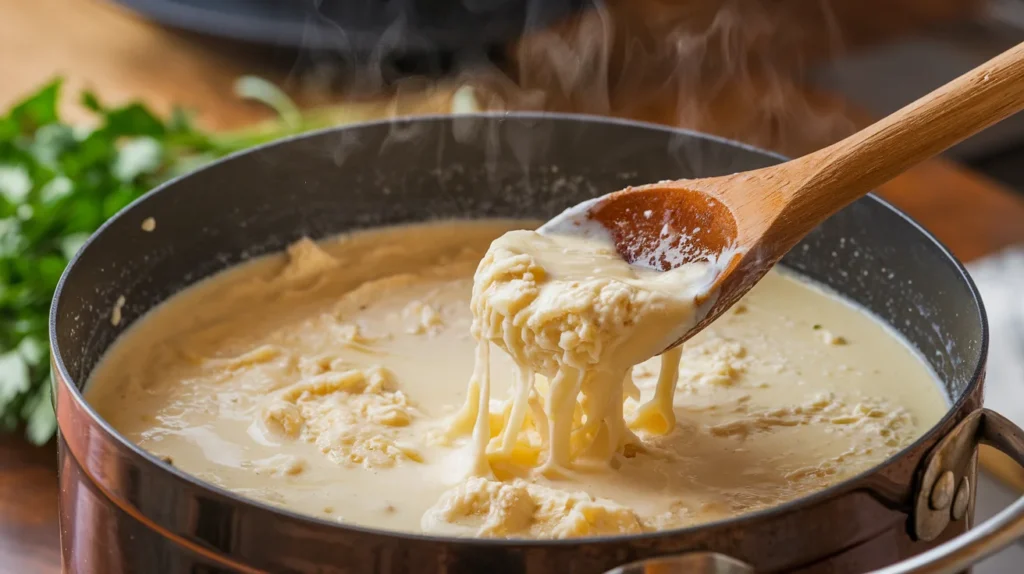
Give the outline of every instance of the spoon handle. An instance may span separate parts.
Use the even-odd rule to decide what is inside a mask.
[[[1023,42],[864,129],[830,146],[792,162],[794,180],[787,198],[792,213],[820,221],[908,168],[937,154],[972,135],[1024,108],[1024,44]]]

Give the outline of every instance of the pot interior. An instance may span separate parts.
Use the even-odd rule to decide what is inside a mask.
[[[714,176],[778,163],[779,157],[720,139],[656,126],[589,117],[513,114],[418,118],[335,129],[272,144],[226,160],[161,187],[126,209],[99,231],[70,266],[58,290],[51,317],[56,356],[79,388],[110,344],[141,315],[189,284],[249,257],[279,250],[303,235],[320,238],[360,228],[439,219],[492,217],[546,219],[577,202],[627,186],[666,179]],[[876,198],[866,197],[831,218],[784,258],[785,265],[868,309],[906,338],[935,370],[953,403],[962,396],[975,376],[983,354],[984,321],[980,302],[962,267],[939,244],[907,218]],[[111,312],[120,297],[124,297],[121,322],[112,325]],[[149,233],[140,228],[146,218],[155,218],[156,229]]]

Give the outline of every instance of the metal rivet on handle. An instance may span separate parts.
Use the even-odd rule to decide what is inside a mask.
[[[966,514],[968,509],[970,498],[970,487],[969,480],[966,476],[961,479],[955,495],[951,512],[953,520],[961,520]]]
[[[935,510],[942,510],[948,507],[953,500],[955,480],[952,471],[946,470],[939,478],[936,482],[933,488],[929,499],[931,508]]]

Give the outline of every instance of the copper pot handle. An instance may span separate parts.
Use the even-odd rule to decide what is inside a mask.
[[[975,457],[978,444],[987,444],[1003,452],[1024,468],[1024,431],[1006,418],[988,409],[978,409],[969,415],[950,433],[940,441],[926,459],[925,471],[919,481],[915,512],[913,518],[913,532],[919,537],[929,539],[939,535],[951,519],[958,520],[968,514],[968,506],[973,499],[966,473],[968,464]],[[1011,505],[986,521],[958,537],[930,550],[888,567],[877,570],[871,574],[950,574],[962,571],[984,558],[1002,549],[1024,536],[1024,495]]]
[[[930,540],[938,536],[952,520],[967,518],[973,500],[968,475],[979,444],[987,444],[1003,452],[1024,468],[1024,431],[1006,418],[988,409],[978,409],[969,415],[938,443],[925,460],[924,471],[918,480],[914,512],[911,517],[911,529],[916,538]],[[869,574],[952,574],[960,572],[982,559],[1004,548],[1024,536],[1024,495],[1014,503],[993,517],[958,537],[932,549],[893,565],[876,570]],[[605,574],[752,574],[756,571],[747,564],[725,555],[708,552],[695,552],[629,563],[611,570]]]

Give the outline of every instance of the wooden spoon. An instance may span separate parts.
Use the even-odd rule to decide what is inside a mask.
[[[685,341],[732,306],[763,277],[780,258],[825,219],[899,173],[1024,108],[1024,42],[874,124],[829,147],[780,165],[725,176],[663,182],[622,190],[572,207],[540,228],[539,232],[549,234],[589,234],[597,223],[611,235],[620,254],[631,263],[667,270],[692,261],[717,259],[721,270],[708,292],[705,317],[681,335],[671,348]]]

